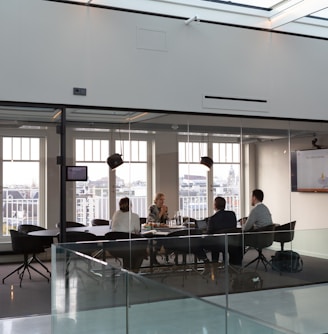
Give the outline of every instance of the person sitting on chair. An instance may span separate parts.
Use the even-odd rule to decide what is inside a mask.
[[[226,230],[232,229],[236,228],[237,224],[237,219],[234,211],[225,210],[226,200],[222,197],[217,196],[214,201],[214,210],[216,211],[213,216],[209,217],[207,233],[210,234],[220,233]],[[219,253],[222,252],[223,254],[223,262],[224,260],[224,247],[222,250],[215,245],[210,245],[208,249],[212,251],[212,262],[218,262],[219,258]]]
[[[214,215],[210,217],[209,216],[207,233],[210,234],[219,233],[223,230],[229,229],[232,228],[236,228],[237,224],[237,221],[236,216],[234,211],[229,211],[225,210],[226,202],[226,200],[222,197],[217,197],[215,198],[214,203],[214,210],[216,211]]]
[[[155,222],[157,223],[166,224],[166,220],[168,219],[168,209],[166,205],[164,203],[165,199],[165,195],[162,193],[157,193],[154,199],[154,204],[149,207],[149,213],[147,218],[147,222]]]
[[[147,222],[150,223],[155,223],[166,224],[166,222],[168,218],[168,209],[166,205],[164,204],[165,200],[165,195],[162,193],[157,193],[155,196],[154,200],[154,204],[149,207],[149,213],[147,218]],[[156,242],[155,245],[154,249],[152,253],[152,262],[154,265],[158,265],[159,263],[157,260],[157,254],[160,250],[163,244],[162,242]]]
[[[111,232],[122,232],[131,233],[131,238],[136,237],[136,235],[140,234],[140,219],[138,215],[130,211],[131,205],[129,197],[125,197],[120,199],[119,204],[120,209],[115,212],[112,218],[112,225]],[[131,253],[127,248],[126,254],[123,258],[123,264],[125,268],[133,271],[138,272],[141,266],[144,259],[148,256],[146,247],[146,243],[140,245],[134,242],[133,241],[131,245],[132,249]]]
[[[255,189],[252,193],[251,203],[254,207],[251,211],[247,219],[241,222],[242,224],[242,228],[244,232],[255,230],[273,224],[271,214],[267,206],[262,203],[263,199],[264,199],[264,195],[263,191],[259,189]]]
[[[130,201],[128,197],[125,197],[120,199],[119,204],[120,209],[116,211],[113,215],[112,220],[112,224],[111,231],[114,232],[123,232],[139,234],[140,232],[140,219],[138,215],[130,211],[131,206]]]

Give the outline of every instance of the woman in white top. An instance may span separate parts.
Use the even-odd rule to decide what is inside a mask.
[[[139,216],[131,211],[130,210],[131,206],[130,201],[128,197],[124,197],[119,201],[119,205],[120,209],[115,212],[112,218],[112,226],[111,231],[116,232],[123,232],[139,234],[140,232],[140,220]]]

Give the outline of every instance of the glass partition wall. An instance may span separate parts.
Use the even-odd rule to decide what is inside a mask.
[[[111,251],[113,256],[117,255],[113,250],[118,250],[116,240],[91,243],[73,243],[54,245],[52,249],[52,325],[53,333],[60,333],[69,328],[70,333],[90,332],[107,333],[109,328],[116,333],[165,333],[178,327],[187,333],[311,333],[316,331],[322,333],[327,331],[326,314],[326,300],[328,273],[324,269],[327,265],[327,259],[302,255],[302,259],[293,270],[264,270],[262,262],[256,270],[252,267],[245,267],[240,271],[235,266],[225,267],[208,276],[201,275],[195,268],[184,266],[168,266],[152,270],[143,266],[138,274],[122,269],[114,258],[107,256],[106,261],[97,259],[92,255],[100,249]],[[327,229],[316,230],[295,231],[294,239],[296,244],[305,237],[312,240],[327,237]],[[238,245],[240,238],[232,234],[214,236],[217,244],[224,240],[228,250]],[[312,301],[318,306],[317,312],[308,319],[308,307],[312,307]],[[140,240],[135,239],[126,244],[127,248],[135,249]],[[184,244],[184,237],[175,237],[174,245]],[[313,242],[311,249],[314,255],[322,250]],[[204,240],[204,237],[197,236],[191,243]]]
[[[213,214],[213,199],[217,196],[223,196],[227,202],[227,209],[235,211],[238,219],[248,215],[251,208],[250,195],[253,188],[261,188],[265,194],[265,202],[270,208],[275,223],[282,224],[291,220],[297,220],[297,227],[325,227],[326,208],[324,191],[292,191],[291,156],[297,151],[327,147],[327,122],[296,121],[210,115],[200,115],[176,113],[161,113],[70,108],[66,108],[65,137],[65,158],[67,166],[87,166],[87,180],[66,181],[66,220],[89,225],[93,219],[98,218],[110,220],[118,205],[119,199],[127,195],[132,201],[133,211],[141,217],[145,217],[157,191],[164,193],[170,219],[177,215],[197,219],[205,219]],[[23,223],[30,223],[50,228],[55,228],[60,219],[60,165],[58,159],[61,154],[61,115],[55,107],[44,108],[3,106],[0,110],[0,117],[2,130],[1,145],[2,222],[1,234],[8,238],[10,228],[14,228]],[[113,171],[106,162],[107,158],[114,153],[121,155],[124,163]],[[203,156],[212,158],[213,164],[210,169],[199,163]],[[322,188],[326,188],[324,169],[319,176]],[[310,204],[313,210],[305,212],[304,208]],[[16,167],[22,165],[22,173]]]
[[[65,109],[65,123],[55,107],[40,111],[25,107],[23,118],[21,108],[4,108],[0,108],[0,120],[4,129],[1,134],[1,152],[2,218],[1,241],[9,242],[9,230],[25,223],[56,229],[64,206],[65,221],[81,222],[83,231],[92,232],[92,219],[111,220],[121,198],[128,196],[132,204],[131,211],[146,219],[156,193],[163,192],[168,210],[167,226],[142,226],[142,243],[144,251],[141,266],[134,268],[131,260],[140,246],[137,240],[128,239],[113,244],[124,246],[124,256],[115,256],[115,250],[103,249],[97,241],[96,269],[91,276],[97,280],[105,266],[120,271],[124,267],[156,282],[168,286],[186,294],[199,297],[222,296],[216,302],[240,313],[238,293],[248,291],[258,291],[327,282],[323,274],[311,270],[314,261],[320,261],[325,268],[328,255],[325,236],[327,210],[326,199],[328,187],[327,174],[328,122],[319,122],[173,113],[161,113],[70,108]],[[295,221],[295,233],[287,229],[290,238],[281,245],[278,232],[266,231],[263,235],[273,235],[271,244],[262,249],[247,245],[247,233],[207,236],[198,224],[214,214],[213,201],[217,195],[226,199],[226,209],[235,211],[237,219],[247,216],[251,209],[251,191],[258,187],[264,191],[264,202],[270,209],[274,224],[281,225]],[[285,272],[273,269],[274,253],[283,249],[297,252],[303,261],[296,261],[296,269],[291,267]],[[87,167],[87,179],[77,174],[77,179],[68,181],[66,173],[60,174],[63,153],[66,166]],[[221,247],[218,260],[214,266],[206,266],[201,255],[205,253],[210,262],[213,255],[208,243],[204,247],[204,240]],[[110,167],[106,160],[114,155],[121,157],[124,163],[115,168]],[[262,254],[270,263],[263,262],[248,264]],[[209,158],[209,167],[200,163],[203,156]],[[26,179],[16,178],[11,173],[27,174]],[[106,239],[105,232],[97,232],[96,239]],[[180,232],[169,240],[166,235],[172,231]],[[12,167],[27,163],[20,171]],[[27,173],[30,163],[34,166],[33,173]],[[11,118],[22,119],[13,125]],[[227,264],[236,257],[239,263]],[[83,260],[78,253],[78,265]],[[154,263],[154,252],[159,264]],[[303,262],[302,277],[299,270]],[[110,225],[103,231],[110,232]],[[66,192],[61,192],[64,183]],[[131,274],[124,271],[123,277]],[[144,284],[142,278],[138,283]]]

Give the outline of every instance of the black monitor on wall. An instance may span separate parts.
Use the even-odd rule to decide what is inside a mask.
[[[87,166],[66,166],[66,181],[87,181],[88,177],[88,173]]]

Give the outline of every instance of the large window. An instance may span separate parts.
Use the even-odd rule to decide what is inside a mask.
[[[214,163],[213,168],[213,196],[223,196],[226,200],[226,209],[235,211],[237,217],[240,217],[240,144],[234,143],[213,143],[213,159]]]
[[[183,215],[197,219],[201,219],[213,215],[213,207],[212,202],[216,196],[222,196],[227,200],[226,209],[235,211],[236,215],[240,217],[240,145],[235,143],[211,143],[200,141],[198,142],[179,142],[179,209]],[[212,170],[209,170],[204,166],[200,164],[200,157],[209,154],[210,151],[214,162]]]
[[[110,204],[110,189],[115,188],[116,206],[114,210],[118,208],[118,201],[123,197],[127,196],[131,198],[133,211],[144,217],[147,213],[147,141],[137,141],[119,140],[115,141],[115,152],[122,154],[124,163],[112,172],[106,162],[109,155],[110,141],[97,139],[76,139],[75,146],[76,165],[83,165],[88,167],[88,180],[85,182],[76,182],[76,221],[90,224],[93,218],[111,219]],[[114,184],[110,184],[109,173],[115,173]]]
[[[132,210],[141,217],[146,217],[147,213],[147,141],[130,140],[132,141],[124,140],[118,140],[116,143],[116,152],[121,152],[124,162],[125,163],[116,169],[116,201],[118,202],[121,198],[126,196],[130,198],[132,203]]]
[[[109,140],[91,139],[75,139],[75,149],[76,165],[83,165],[88,167],[88,180],[85,182],[76,182],[75,192],[76,190],[76,221],[84,223],[90,223],[92,219],[97,218],[109,219],[110,214],[109,212],[108,191],[109,187],[108,170],[108,165],[105,163],[109,153]]]
[[[207,143],[197,142],[179,142],[179,210],[183,216],[198,219],[204,218],[208,216],[208,198],[207,185],[208,171],[206,167],[200,164],[200,157],[203,155],[207,155]]]
[[[1,230],[3,235],[9,235],[9,229],[17,229],[18,225],[23,224],[29,224],[40,225],[39,189],[40,177],[40,138],[14,137],[2,137],[2,144],[3,168],[3,191],[2,200],[3,204],[2,211],[2,228]]]

